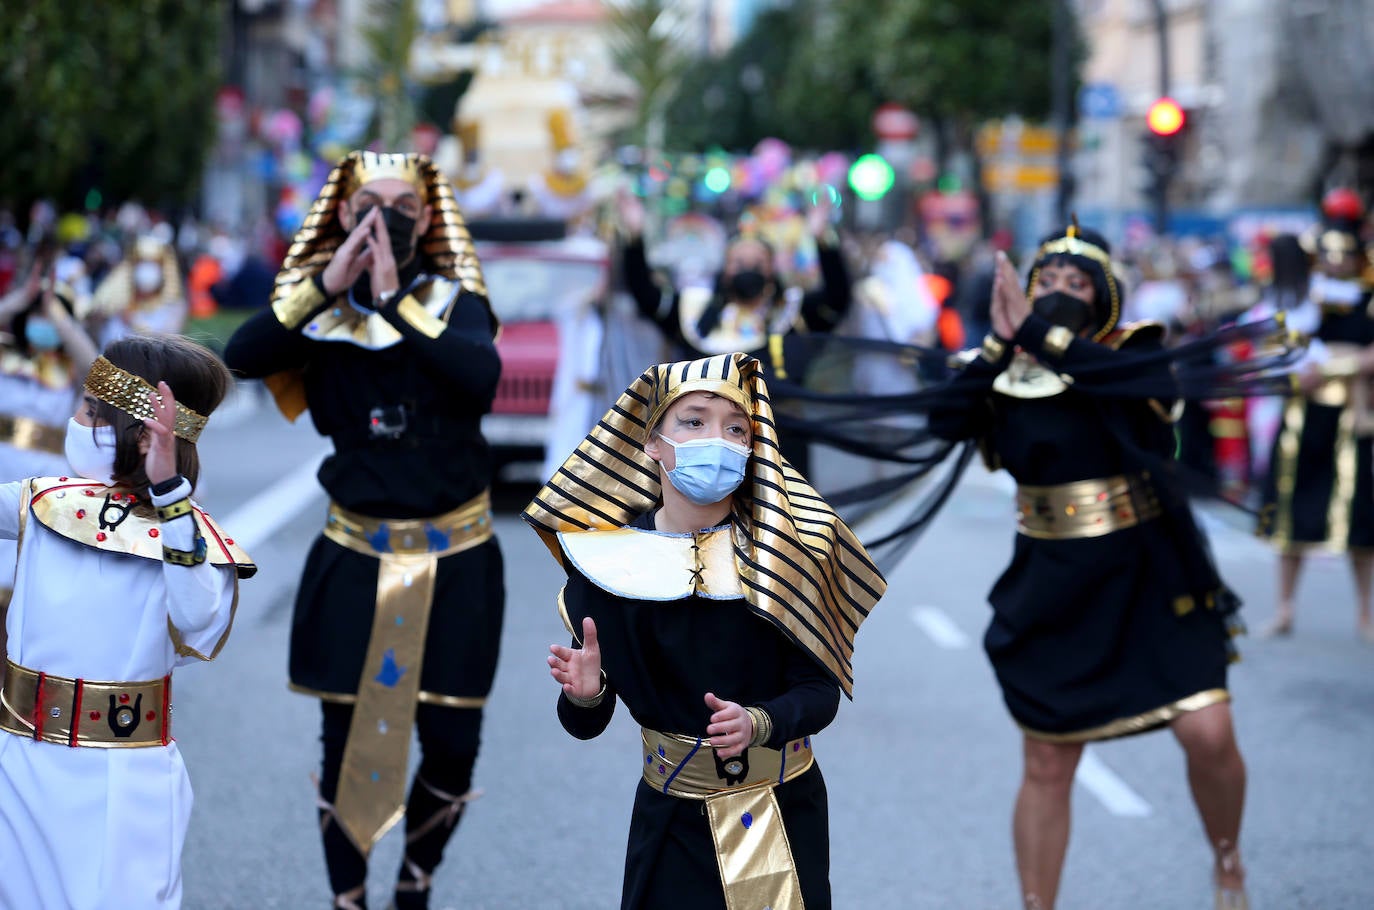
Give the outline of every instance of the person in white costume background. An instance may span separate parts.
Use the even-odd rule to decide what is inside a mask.
[[[66,452],[75,474],[0,484],[0,537],[20,540],[15,590],[7,619],[9,638],[0,712],[0,907],[33,910],[175,909],[181,905],[180,859],[193,798],[187,774],[170,729],[172,668],[216,656],[228,636],[237,599],[237,579],[255,571],[246,554],[189,498],[200,469],[194,441],[229,387],[229,373],[213,354],[181,337],[148,335],[119,340],[94,362],[66,435]]]

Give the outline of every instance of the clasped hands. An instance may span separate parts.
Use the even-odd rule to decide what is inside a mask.
[[[371,305],[384,295],[395,292],[399,287],[398,271],[380,206],[374,206],[367,211],[339,247],[321,275],[324,291],[330,298],[352,287],[364,271],[368,272],[373,300],[359,302]]]
[[[991,305],[991,320],[994,333],[1005,341],[1013,340],[1032,309],[1027,295],[1022,289],[1016,272],[1005,252],[998,251],[996,257]]]
[[[573,698],[592,699],[601,691],[601,658],[595,623],[591,617],[585,617],[582,623],[582,647],[574,648],[556,644],[550,646],[550,655],[547,660],[552,678],[561,685],[565,694]],[[718,757],[725,759],[740,755],[747,749],[755,733],[753,717],[738,703],[723,700],[709,692],[704,695],[705,704],[713,711],[706,732]]]

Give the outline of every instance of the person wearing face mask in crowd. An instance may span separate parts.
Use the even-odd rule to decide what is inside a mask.
[[[179,333],[185,325],[187,306],[175,250],[171,245],[153,237],[141,237],[135,244],[131,255],[114,267],[97,288],[93,297],[93,317],[102,321],[100,340],[105,344],[130,334],[148,332]]]
[[[332,501],[326,527],[307,558],[295,605],[290,662],[291,686],[321,700],[324,753],[319,787],[320,825],[335,909],[365,908],[367,860],[372,846],[404,814],[406,851],[393,896],[398,910],[428,907],[431,877],[469,799],[484,704],[495,672],[504,605],[502,554],[493,533],[488,490],[491,467],[479,420],[491,407],[501,369],[493,339],[498,329],[467,228],[447,180],[424,155],[352,152],[337,164],[298,232],[278,276],[271,307],[248,320],[229,340],[224,359],[241,377],[264,378],[281,411],[292,420],[308,407],[316,429],[335,444],[318,475]],[[423,756],[406,800],[410,729],[417,727]]]
[[[766,378],[803,379],[811,359],[812,346],[793,342],[804,333],[830,333],[845,318],[851,303],[851,281],[835,230],[830,223],[831,207],[819,204],[807,213],[807,226],[817,245],[822,284],[804,295],[789,294],[777,278],[774,251],[761,237],[745,233],[733,239],[726,248],[724,264],[714,289],[688,287],[678,290],[659,286],[650,270],[643,240],[645,213],[642,202],[627,192],[619,197],[620,226],[628,239],[623,251],[624,280],[642,316],[656,323],[669,342],[690,357],[703,357],[731,351],[745,351],[763,363]],[[779,440],[784,455],[805,475],[809,469],[809,453],[805,441],[784,431]]]
[[[1359,196],[1349,189],[1336,189],[1323,199],[1323,224],[1304,239],[1314,262],[1306,299],[1295,313],[1294,326],[1313,335],[1308,357],[1283,404],[1282,418],[1273,445],[1269,471],[1262,488],[1263,502],[1258,530],[1279,552],[1277,610],[1264,634],[1283,638],[1293,633],[1297,585],[1305,556],[1314,549],[1347,554],[1356,588],[1356,636],[1374,645],[1374,386],[1370,385],[1374,370],[1374,255],[1361,238],[1365,212]]]
[[[1212,851],[1217,910],[1247,907],[1238,843],[1246,772],[1233,732],[1226,679],[1230,653],[1228,622],[1239,603],[1218,576],[1185,499],[1169,481],[1174,447],[1172,399],[1095,395],[1086,390],[1105,375],[1120,383],[1167,388],[1172,384],[1158,323],[1118,325],[1123,297],[1104,239],[1075,225],[1041,243],[1024,293],[1006,255],[1000,253],[991,309],[993,330],[955,378],[931,394],[941,402],[929,410],[931,432],[948,440],[978,439],[992,467],[1005,468],[1017,481],[1019,514],[1014,556],[990,594],[993,615],[983,642],[1009,710],[1022,733],[1024,769],[1013,822],[1016,860],[1026,907],[1044,910],[1054,907],[1068,841],[1070,791],[1084,744],[1169,727],[1185,751],[1190,786]]]
[[[547,662],[560,691],[556,712],[566,731],[582,740],[604,732],[619,701],[643,729],[640,776],[632,811],[621,908],[690,907],[697,910],[768,906],[780,910],[831,908],[827,796],[812,739],[836,716],[841,692],[852,694],[852,650],[857,628],[885,590],[885,581],[849,528],[778,453],[767,389],[757,359],[736,353],[651,367],[624,394],[522,514],[569,575],[557,601],[573,646],[552,645]]]
[[[211,352],[179,336],[147,335],[116,341],[91,367],[64,434],[68,467],[61,474],[0,484],[0,538],[19,543],[0,715],[0,855],[6,858],[0,881],[0,907],[44,910],[117,906],[173,910],[182,904],[181,858],[194,794],[171,726],[171,675],[178,666],[214,659],[227,640],[238,598],[238,581],[255,573],[253,562],[190,497],[201,470],[195,441],[232,383],[226,368]]]
[[[96,348],[74,316],[74,295],[69,288],[42,278],[43,267],[36,263],[23,283],[0,299],[0,324],[7,325],[10,333],[0,343],[0,482],[35,476],[59,475],[69,470],[64,451],[64,426],[86,371],[96,355]],[[4,616],[14,583],[16,544],[0,538],[0,649],[4,643]]]

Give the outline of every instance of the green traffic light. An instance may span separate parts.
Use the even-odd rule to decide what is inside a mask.
[[[709,169],[703,179],[705,187],[712,192],[718,194],[723,193],[729,189],[731,184],[731,177],[729,171],[723,167],[717,166]]]
[[[894,185],[895,174],[891,166],[878,154],[865,154],[855,161],[848,173],[848,182],[853,191],[860,199],[872,201],[882,198]]]

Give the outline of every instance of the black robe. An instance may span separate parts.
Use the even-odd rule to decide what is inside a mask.
[[[458,508],[488,488],[491,471],[487,445],[480,432],[480,417],[490,409],[500,372],[489,308],[480,296],[460,291],[445,330],[431,339],[398,316],[397,305],[409,290],[421,288],[431,279],[413,267],[401,276],[402,289],[379,312],[403,337],[401,343],[375,351],[346,342],[316,341],[283,326],[270,309],[255,314],[237,330],[224,350],[227,365],[240,376],[259,379],[292,368],[304,368],[307,404],[316,429],[335,444],[317,476],[330,497],[343,508],[371,517],[407,519],[439,515]],[[343,547],[320,534],[307,558],[295,604],[290,655],[290,678],[295,687],[324,697],[355,695],[370,638],[376,598],[379,560]],[[502,552],[495,538],[439,560],[421,677],[421,693],[477,698],[487,696],[495,672],[504,607]],[[368,427],[375,408],[406,408],[408,428],[398,439],[372,439]],[[350,306],[342,296],[319,308]]]
[[[1021,485],[1046,486],[1148,471],[1164,512],[1159,517],[1098,537],[1044,540],[1017,533],[1012,560],[988,596],[994,612],[983,642],[1014,720],[1029,732],[1094,739],[1139,732],[1165,722],[1171,716],[1154,714],[1196,694],[1224,689],[1230,655],[1226,616],[1237,604],[1216,574],[1206,544],[1185,500],[1163,482],[1174,447],[1173,429],[1165,419],[1171,402],[1103,398],[1068,389],[1049,398],[1022,399],[993,391],[992,383],[1013,355],[1010,343],[1002,360],[995,364],[978,357],[945,387],[944,403],[930,411],[930,430],[947,439],[983,438],[986,449]],[[1075,339],[1062,357],[1047,354],[1042,345],[1050,324],[1032,313],[1014,341],[1062,375],[1124,356],[1108,345]]]
[[[778,749],[790,741],[817,733],[832,721],[838,709],[840,691],[821,666],[742,599],[717,600],[693,596],[668,602],[639,600],[612,595],[571,567],[563,598],[569,620],[580,637],[583,617],[594,618],[606,677],[606,696],[596,708],[577,708],[561,693],[556,707],[560,721],[571,735],[588,740],[605,730],[619,700],[624,702],[637,724],[657,731],[705,737],[711,711],[704,702],[705,693],[749,707],[762,707],[773,720],[773,734],[766,747]],[[695,910],[724,910],[725,904],[714,844],[702,801],[666,795],[638,780],[627,849],[621,910],[654,910],[680,907]],[[828,814],[825,784],[818,764],[775,789],[807,910],[830,908]],[[631,525],[647,531],[653,527],[651,513]],[[625,773],[639,775],[638,762],[626,756]]]

